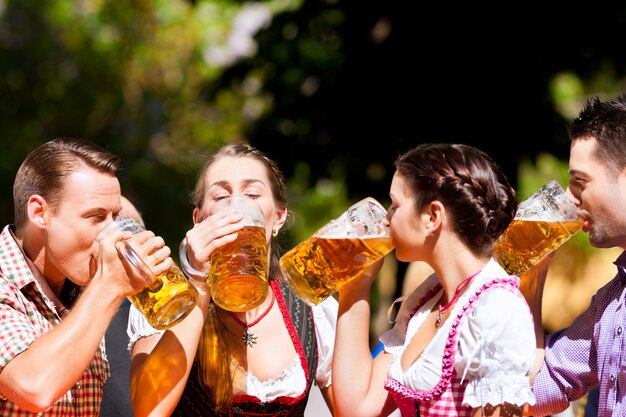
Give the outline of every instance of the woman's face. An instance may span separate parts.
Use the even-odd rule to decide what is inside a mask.
[[[264,214],[267,237],[271,236],[275,230],[279,230],[286,218],[287,209],[276,207],[274,200],[270,183],[265,166],[260,162],[254,159],[246,157],[221,157],[211,164],[206,173],[203,205],[195,217],[196,222],[200,221],[208,216],[212,208],[219,200],[233,196],[239,196],[249,198],[256,201]]]
[[[415,196],[403,177],[396,172],[393,177],[390,189],[391,205],[388,211],[388,219],[395,249],[396,258],[401,261],[408,262],[416,261],[422,259],[419,255],[424,243],[426,230],[415,208]]]

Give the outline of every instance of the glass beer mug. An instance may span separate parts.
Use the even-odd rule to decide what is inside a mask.
[[[140,292],[128,297],[131,302],[146,318],[152,327],[159,330],[167,329],[185,318],[196,304],[199,295],[194,286],[187,281],[178,268],[172,267],[165,273],[155,276],[150,269],[133,248],[128,241],[123,240],[116,243],[116,247],[118,251],[137,273],[141,275],[147,283]],[[114,230],[129,231],[134,234],[144,230],[143,226],[131,217],[121,217],[104,228],[102,233],[107,233],[107,229]]]
[[[260,305],[266,298],[269,290],[268,281],[268,254],[264,215],[259,206],[254,200],[244,197],[230,197],[219,200],[212,208],[210,215],[223,210],[233,210],[243,214],[244,227],[237,232],[238,236],[236,240],[214,250],[209,257],[210,268],[206,275],[206,282],[211,288],[211,295],[215,304],[224,309],[235,312],[244,312]]]
[[[332,220],[313,234],[310,238],[302,242],[281,257],[279,263],[285,278],[297,296],[310,305],[318,304],[336,292],[345,284],[355,278],[370,265],[390,252],[392,248],[392,241],[389,228],[382,224],[387,213],[383,206],[373,198],[367,197],[347,209],[339,218]]]
[[[514,219],[497,241],[493,253],[494,258],[498,261],[509,274],[520,276],[536,265],[548,254],[555,250],[581,229],[584,220],[578,214],[577,208],[557,181],[553,180],[543,186],[529,197],[520,203]]]

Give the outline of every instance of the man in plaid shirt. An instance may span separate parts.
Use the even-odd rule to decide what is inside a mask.
[[[105,332],[123,299],[141,290],[145,283],[140,277],[128,273],[115,248],[115,241],[131,237],[120,232],[98,240],[98,233],[117,217],[121,208],[120,185],[116,175],[120,162],[118,157],[92,143],[76,139],[56,139],[43,144],[28,155],[17,172],[13,189],[15,224],[6,225],[0,234],[0,416],[98,416],[103,387],[110,373],[104,347]],[[173,264],[163,240],[149,231],[132,236],[134,246],[156,275],[167,271]]]

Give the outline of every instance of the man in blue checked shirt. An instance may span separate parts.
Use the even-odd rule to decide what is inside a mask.
[[[541,296],[549,262],[544,262],[530,272],[527,278],[539,280],[535,294],[526,294],[534,313],[538,338],[539,353],[546,353],[542,364],[538,364],[533,383],[536,403],[529,412],[532,416],[546,416],[565,410],[569,404],[595,388],[599,387],[598,416],[626,416],[626,352],[624,339],[626,324],[626,251],[614,261],[617,269],[616,276],[594,295],[589,306],[570,326],[550,334],[544,339],[541,330]],[[567,129],[571,142],[570,148],[568,193],[581,212],[584,219],[582,230],[588,234],[591,245],[599,248],[626,247],[626,94],[603,103],[597,96],[588,100],[577,118],[568,124]]]

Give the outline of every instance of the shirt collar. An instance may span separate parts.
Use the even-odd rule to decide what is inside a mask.
[[[0,273],[5,276],[8,280],[14,283],[20,289],[27,285],[36,281],[35,277],[30,267],[26,261],[26,257],[23,253],[22,249],[17,242],[13,233],[13,225],[7,225],[2,231],[0,235]]]
[[[622,283],[622,284],[626,285],[626,251],[623,251],[619,256],[613,263],[615,264],[618,269],[618,276],[619,276]]]

